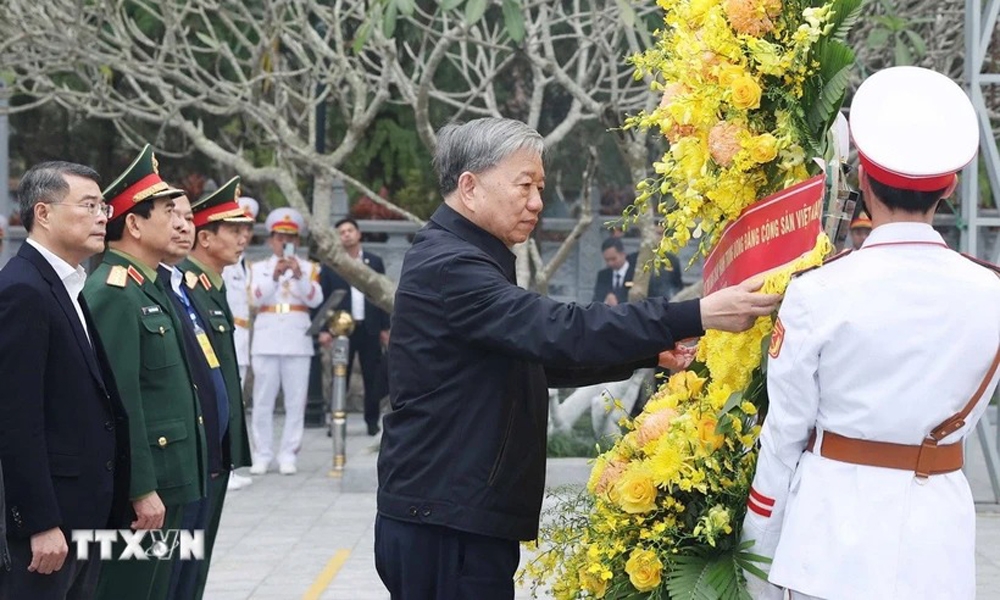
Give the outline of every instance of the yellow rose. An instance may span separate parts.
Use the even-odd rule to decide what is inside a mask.
[[[590,573],[586,567],[581,567],[578,572],[579,580],[581,588],[591,593],[597,598],[601,598],[605,595],[608,585],[608,581],[602,578],[600,572],[596,573]]]
[[[735,79],[730,86],[731,92],[731,102],[737,109],[755,109],[759,107],[761,98],[762,90],[756,81],[750,75],[744,75]]]
[[[746,74],[743,68],[737,65],[729,64],[725,64],[718,68],[718,80],[720,85],[726,87],[730,87],[734,81],[741,77],[746,76]]]
[[[712,416],[707,415],[702,417],[698,423],[699,438],[708,445],[711,451],[717,450],[723,444],[725,439],[724,435],[716,434],[717,420]]]
[[[632,551],[626,565],[625,569],[633,586],[640,592],[648,592],[656,588],[661,583],[662,564],[656,553],[651,550],[645,550],[637,548]]]
[[[615,485],[615,492],[614,499],[625,512],[635,514],[649,512],[655,508],[657,490],[647,469],[640,467],[634,467],[625,472]]]
[[[770,162],[776,158],[778,154],[777,139],[769,133],[761,134],[749,140],[748,148],[751,159],[758,164],[764,164]]]

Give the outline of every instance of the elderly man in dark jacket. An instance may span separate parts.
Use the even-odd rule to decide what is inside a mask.
[[[544,483],[548,387],[573,386],[629,377],[635,368],[658,365],[684,368],[692,355],[674,347],[677,340],[701,335],[705,328],[742,330],[776,307],[778,296],[754,293],[759,283],[726,289],[701,300],[672,304],[662,297],[618,306],[564,304],[516,286],[512,245],[528,240],[541,212],[544,177],[541,135],[521,122],[490,117],[440,130],[435,160],[445,201],[415,238],[405,257],[395,303],[389,354],[391,412],[383,420],[375,543],[376,567],[394,599],[511,599],[519,554],[518,541],[536,538]]]

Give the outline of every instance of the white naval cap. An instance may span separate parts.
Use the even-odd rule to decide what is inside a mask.
[[[281,233],[299,235],[304,235],[305,231],[305,222],[301,214],[293,208],[283,207],[274,210],[270,212],[265,222],[265,225],[269,233]]]
[[[955,174],[974,159],[979,145],[979,131],[976,113],[968,97],[961,87],[949,78],[937,72],[917,67],[904,66],[884,69],[867,78],[858,89],[852,102],[850,114],[851,133],[864,171],[876,181],[897,188],[918,191],[936,191],[950,186]]]
[[[253,197],[242,196],[237,199],[238,204],[243,208],[247,216],[255,220],[259,212],[259,204]]]

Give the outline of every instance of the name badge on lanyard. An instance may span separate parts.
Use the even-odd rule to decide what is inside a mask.
[[[197,331],[196,337],[201,348],[211,369],[219,368],[220,364],[207,335],[204,331]]]
[[[189,302],[185,302],[186,307],[199,345],[210,368],[215,369],[220,367],[220,364],[205,330],[199,324],[195,311]]]

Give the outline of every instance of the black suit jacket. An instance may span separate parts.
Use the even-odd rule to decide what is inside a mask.
[[[68,529],[88,529],[126,526],[130,516],[128,495],[130,467],[127,419],[101,341],[81,295],[80,300],[90,335],[89,342],[67,292],[53,268],[36,249],[26,242],[0,273],[0,380],[5,383],[0,399],[0,458],[4,466],[3,478],[6,494],[8,535],[21,538],[58,526]]]
[[[365,319],[361,326],[366,333],[377,336],[380,331],[390,329],[390,318],[388,314],[365,297]],[[351,285],[338,274],[330,269],[331,275],[330,279],[333,290],[344,289],[347,293],[336,309],[351,312]],[[385,273],[384,264],[380,256],[363,250],[363,262],[372,269],[381,274]]]
[[[594,293],[593,302],[603,302],[608,294],[612,292],[613,282],[613,271],[609,266],[598,272]],[[629,264],[622,286],[615,290],[615,294],[619,303],[627,302],[631,283],[634,277],[636,264],[635,255],[629,255],[627,259]]]

